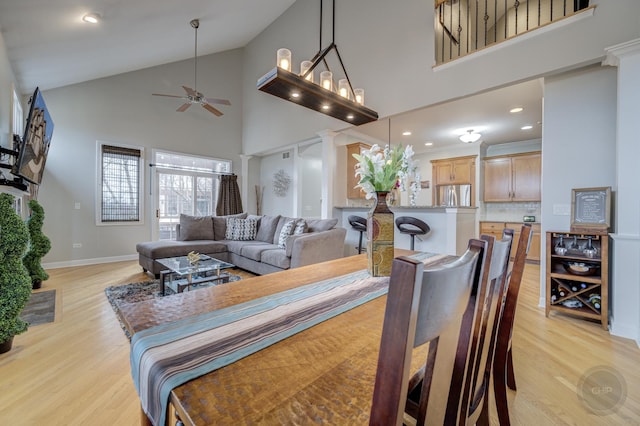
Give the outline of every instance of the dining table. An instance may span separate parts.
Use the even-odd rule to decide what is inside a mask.
[[[386,303],[385,294],[317,324],[225,366],[191,380],[174,388],[169,395],[169,411],[166,424],[174,416],[187,425],[297,425],[316,424],[347,425],[368,424]],[[122,306],[122,320],[131,335],[153,327],[201,314],[223,309],[313,283],[338,277],[367,268],[367,254],[362,254],[205,288]],[[427,267],[452,260],[455,256],[432,254],[423,261]],[[413,358],[416,366],[425,359],[428,348],[417,348]],[[416,252],[395,248],[395,256],[408,256]],[[152,424],[143,410],[141,411],[141,424]]]

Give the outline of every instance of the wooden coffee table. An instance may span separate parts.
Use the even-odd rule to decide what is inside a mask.
[[[161,271],[160,276],[161,292],[164,297],[167,286],[176,293],[181,293],[185,290],[189,290],[193,287],[206,287],[217,284],[225,283],[229,282],[230,274],[221,271],[235,266],[235,265],[216,259],[206,255],[200,255],[200,261],[195,264],[191,264],[188,258],[184,256],[158,259],[157,262],[168,269]]]

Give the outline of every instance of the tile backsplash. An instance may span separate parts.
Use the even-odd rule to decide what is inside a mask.
[[[481,207],[481,220],[488,221],[506,221],[521,222],[524,215],[535,216],[537,222],[539,222],[541,218],[541,206],[540,202],[509,202],[507,203],[483,203]]]

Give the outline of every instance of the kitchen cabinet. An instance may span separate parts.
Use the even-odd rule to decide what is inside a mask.
[[[483,159],[484,192],[483,199],[486,202],[533,202],[541,200],[541,156],[539,152],[490,157]]]
[[[501,239],[504,228],[514,229],[514,243],[512,246],[510,257],[514,259],[517,246],[517,242],[520,236],[520,231],[523,223],[513,222],[503,222],[481,221],[480,224],[480,234],[491,235],[497,239]],[[541,234],[540,224],[536,223],[532,223],[532,233],[529,251],[526,260],[534,262],[540,262]]]
[[[355,169],[358,162],[353,156],[353,154],[360,154],[364,150],[371,149],[370,145],[360,142],[347,145],[347,198],[352,199],[365,199],[366,193],[360,188],[356,188],[359,178],[355,176]]]
[[[475,206],[476,170],[476,155],[471,156],[457,157],[443,159],[431,160],[432,166],[433,193],[434,203],[439,186],[446,185],[471,185],[470,190],[471,195],[470,200],[470,207]]]
[[[583,318],[599,321],[604,329],[608,330],[608,256],[609,236],[605,234],[589,234],[583,233],[548,231],[546,235],[546,317],[553,311],[560,312]]]
[[[431,160],[432,166],[432,178],[434,182],[434,188],[436,185],[457,184],[471,184],[475,186],[475,163],[476,155],[470,156],[443,159],[435,160]]]

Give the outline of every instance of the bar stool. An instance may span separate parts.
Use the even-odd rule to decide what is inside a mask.
[[[414,240],[416,235],[425,235],[430,232],[430,228],[428,224],[421,220],[414,217],[402,216],[397,218],[396,218],[395,222],[398,229],[401,233],[410,235],[411,239],[411,250],[414,250]]]
[[[357,247],[358,251],[358,255],[362,253],[362,243],[363,235],[367,230],[367,220],[362,217],[354,215],[348,216],[348,220],[353,229],[359,232],[359,243]]]

